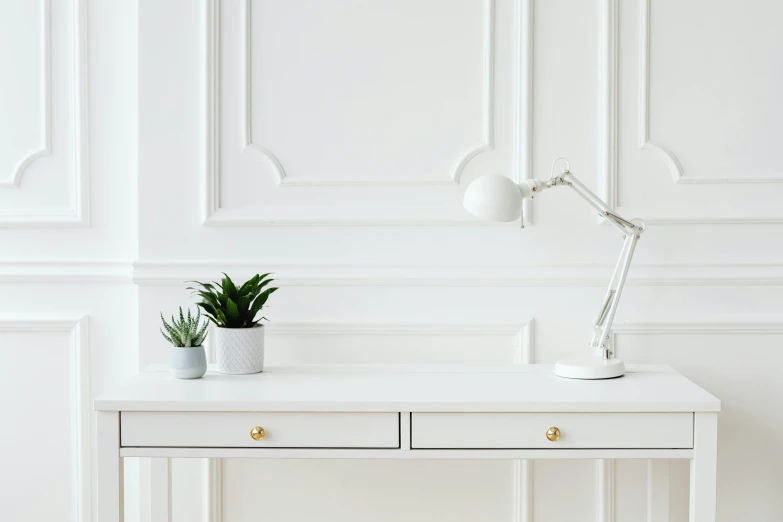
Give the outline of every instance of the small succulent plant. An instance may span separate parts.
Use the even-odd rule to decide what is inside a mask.
[[[203,299],[196,304],[208,319],[218,326],[224,328],[249,328],[253,327],[266,317],[256,317],[264,307],[270,295],[279,288],[267,286],[274,280],[269,277],[270,273],[261,275],[256,274],[238,288],[224,272],[222,282],[203,283],[196,281],[189,281],[200,286],[198,287],[187,287]]]
[[[164,329],[161,329],[162,336],[175,347],[196,347],[201,346],[207,335],[208,322],[206,320],[200,325],[201,315],[200,309],[194,318],[189,309],[185,317],[181,307],[179,309],[179,319],[171,316],[171,324],[168,324],[161,312],[161,318]]]

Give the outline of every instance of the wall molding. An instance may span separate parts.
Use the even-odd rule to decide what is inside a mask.
[[[357,213],[330,217],[271,217],[252,208],[241,210],[223,209],[220,205],[220,151],[218,122],[220,117],[219,57],[220,53],[220,0],[204,0],[204,119],[204,150],[202,176],[202,224],[206,226],[311,226],[499,226],[470,218],[442,218],[435,214],[417,217],[405,217],[417,211],[406,207],[400,207],[385,215],[358,208]],[[280,161],[267,149],[252,142],[250,115],[251,110],[249,63],[250,53],[249,0],[243,0],[242,35],[243,41],[241,95],[243,117],[242,134],[242,150],[254,150],[267,158],[272,165],[279,186],[406,186],[436,185],[453,186],[459,183],[462,171],[469,161],[477,155],[494,148],[494,81],[495,31],[494,0],[483,0],[485,29],[483,77],[484,85],[482,100],[483,116],[482,140],[462,153],[455,162],[448,176],[441,180],[382,180],[378,181],[348,180],[325,181],[314,179],[288,177]],[[514,154],[512,179],[529,178],[532,152],[532,0],[516,0],[515,7],[518,16],[514,23],[516,31],[513,63],[515,123],[522,128],[515,129]],[[523,208],[523,223],[530,223],[530,203],[525,201]]]
[[[650,66],[651,28],[650,10],[652,0],[641,0],[641,10],[639,34],[640,38],[639,47],[640,51],[639,88],[640,93],[639,106],[639,149],[652,149],[658,153],[671,173],[674,183],[703,184],[746,183],[783,183],[783,172],[775,172],[765,176],[744,177],[735,175],[719,177],[697,177],[685,176],[681,164],[673,152],[651,139],[650,134],[650,95],[651,85],[650,80],[651,70]]]
[[[512,463],[512,522],[533,522],[533,509],[534,493],[533,484],[534,460],[526,459],[514,459]],[[534,337],[535,331],[535,318],[530,318],[526,324],[520,329],[517,335],[517,350],[515,357],[514,364],[533,364],[535,359],[534,355],[535,343]]]
[[[635,322],[615,323],[612,328],[612,344],[615,345],[615,337],[619,334],[643,334],[647,335],[666,334],[696,335],[713,334],[733,334],[738,335],[749,334],[783,334],[783,322],[723,321],[700,321],[698,322]]]
[[[281,285],[290,286],[598,286],[605,287],[612,273],[613,265],[578,264],[564,265],[412,265],[361,264],[314,260],[308,263],[270,259],[242,261],[203,261],[199,262],[166,260],[136,261],[133,265],[132,281],[141,286],[170,286],[194,279],[213,279],[224,271],[250,276],[261,266],[275,273]],[[648,265],[633,265],[626,284],[633,286],[765,286],[783,284],[783,264],[706,264]]]
[[[398,179],[394,178],[377,180],[343,179],[326,180],[308,176],[296,177],[288,176],[281,162],[272,152],[252,140],[252,82],[251,77],[252,33],[251,0],[243,0],[241,10],[241,39],[242,43],[241,92],[243,124],[242,129],[242,150],[253,150],[266,157],[273,169],[278,186],[417,186],[446,185],[459,184],[461,173],[468,162],[479,153],[493,149],[494,135],[494,90],[495,0],[483,0],[483,22],[482,93],[481,101],[482,113],[482,138],[480,142],[460,153],[447,176],[441,180]]]
[[[224,270],[251,275],[262,265],[275,272],[281,285],[288,286],[600,286],[606,286],[614,265],[402,265],[339,263],[326,261],[305,263],[295,261],[265,260],[239,262],[235,261],[139,261],[132,263],[124,261],[65,260],[0,260],[0,283],[112,283],[121,284],[134,283],[140,286],[174,286],[193,279],[214,279]],[[712,264],[644,265],[633,266],[627,283],[632,286],[758,286],[783,285],[783,264]]]
[[[69,350],[70,364],[69,372],[70,388],[68,392],[73,413],[70,431],[72,442],[72,479],[73,489],[71,519],[77,522],[90,522],[92,518],[91,425],[90,366],[88,340],[88,317],[15,317],[1,316],[0,321],[0,332],[68,332],[70,336]]]
[[[534,317],[523,323],[489,323],[471,324],[423,323],[368,323],[364,322],[352,323],[319,322],[307,321],[269,323],[265,327],[269,336],[290,335],[339,336],[356,335],[373,336],[377,337],[384,336],[414,335],[421,336],[445,336],[449,335],[470,336],[508,336],[514,338],[514,352],[509,364],[531,364],[534,358]],[[211,347],[211,343],[207,343],[208,362],[214,362]]]
[[[73,59],[72,77],[73,93],[71,114],[73,119],[71,128],[74,143],[73,154],[73,205],[63,208],[0,209],[0,227],[56,227],[89,226],[90,222],[89,210],[88,125],[88,102],[87,13],[86,0],[72,0],[72,25]],[[20,163],[11,186],[18,187],[24,170],[34,161],[50,153],[51,147],[51,78],[50,49],[52,44],[50,36],[50,0],[43,0],[47,30],[44,39],[46,57],[44,61],[46,90],[44,133],[46,137],[43,149],[31,154]]]
[[[612,459],[599,459],[596,461],[597,483],[596,516],[596,522],[615,522],[616,506],[616,461]]]
[[[681,164],[674,154],[668,149],[651,139],[650,134],[650,47],[651,43],[650,26],[650,0],[640,0],[639,55],[639,86],[638,145],[640,149],[649,149],[655,151],[661,158],[671,172],[674,184],[683,179]]]
[[[512,179],[518,183],[532,178],[533,164],[533,89],[534,59],[533,55],[534,41],[534,0],[516,0],[515,5],[515,41],[514,77],[515,81],[514,92],[515,118],[513,147],[514,146]],[[521,222],[523,226],[533,224],[533,205],[531,197],[523,199]]]
[[[42,108],[41,129],[41,142],[38,147],[26,153],[15,166],[10,181],[0,181],[0,188],[19,187],[24,173],[28,166],[38,159],[51,154],[51,0],[41,0],[41,64],[40,68],[42,76],[41,101]]]
[[[130,262],[118,261],[59,260],[2,260],[0,264],[0,283],[131,283],[133,266]]]
[[[222,515],[223,511],[222,504],[222,469],[223,459],[217,458],[205,459],[205,489],[204,493],[205,503],[206,522],[222,522]]]
[[[599,0],[599,61],[598,110],[599,115],[598,132],[597,192],[599,196],[622,214],[635,214],[634,209],[620,206],[617,190],[619,174],[618,160],[619,148],[618,138],[619,126],[618,118],[619,110],[619,0]],[[639,90],[638,95],[638,148],[655,151],[670,171],[674,184],[732,184],[743,183],[750,184],[783,182],[783,173],[776,173],[772,176],[752,177],[727,176],[718,178],[684,176],[681,164],[672,152],[652,139],[650,135],[650,12],[651,0],[639,0],[640,7],[638,49],[639,56],[638,73]],[[665,212],[642,216],[647,223],[653,223],[677,225],[684,224],[758,224],[783,223],[783,215],[773,216],[749,216],[727,217],[719,215],[694,215],[672,216]]]
[[[619,52],[618,48],[619,30],[619,11],[618,0],[599,0],[598,45],[599,52],[598,63],[598,90],[597,109],[598,129],[597,180],[596,193],[613,208],[617,206],[618,124],[618,87],[619,77],[618,70]],[[605,221],[599,217],[599,222]]]

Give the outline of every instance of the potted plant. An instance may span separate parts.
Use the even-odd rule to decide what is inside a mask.
[[[249,374],[263,371],[264,351],[264,329],[260,321],[267,318],[257,317],[264,307],[269,297],[277,288],[267,286],[274,280],[268,277],[272,274],[255,275],[238,288],[224,272],[222,282],[203,283],[193,280],[200,288],[188,287],[203,299],[196,304],[203,311],[205,316],[217,326],[214,332],[218,369],[221,373],[232,374]]]
[[[161,312],[161,318],[165,331],[161,329],[162,336],[175,347],[170,368],[175,377],[181,379],[194,379],[202,377],[207,370],[206,355],[202,344],[207,335],[208,322],[205,321],[200,325],[201,314],[200,309],[194,319],[189,309],[185,318],[181,306],[179,312],[179,319],[171,318],[171,324],[167,323]]]

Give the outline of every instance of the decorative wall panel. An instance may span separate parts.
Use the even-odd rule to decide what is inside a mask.
[[[0,52],[0,68],[8,74],[7,79],[0,83],[0,217],[0,226],[84,226],[89,224],[89,190],[87,132],[87,102],[86,11],[84,0],[65,2],[41,0],[26,2],[5,2],[0,8],[0,31],[5,39]]]

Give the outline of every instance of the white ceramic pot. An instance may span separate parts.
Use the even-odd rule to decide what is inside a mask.
[[[229,374],[251,374],[263,371],[264,355],[264,329],[261,324],[251,328],[215,328],[214,333],[218,370],[222,373]]]
[[[196,347],[174,347],[172,350],[172,359],[170,368],[174,376],[179,379],[196,379],[201,377],[207,372],[207,364],[205,352],[203,345]]]

